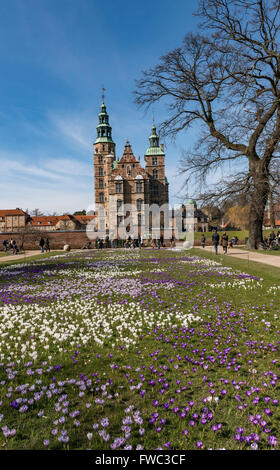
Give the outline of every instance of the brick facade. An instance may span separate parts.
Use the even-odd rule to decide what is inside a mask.
[[[22,210],[18,208],[17,209],[5,210],[0,210],[0,232],[11,232],[11,233],[19,229],[23,229],[26,225],[28,218],[29,217],[27,213]]]
[[[39,245],[39,241],[41,237],[49,239],[50,247],[51,250],[62,250],[65,244],[69,244],[72,249],[80,249],[84,247],[89,241],[86,231],[52,231],[48,232],[38,232],[37,236],[34,236],[34,233],[26,234],[24,238],[24,250],[31,250],[40,249]],[[16,241],[19,248],[22,240],[22,234],[17,232],[11,233],[7,233],[0,233],[0,251],[3,251],[3,247],[2,243],[5,239],[9,241],[12,239]],[[92,241],[92,247],[94,244]]]
[[[116,228],[128,214],[124,213],[123,206],[128,203],[132,206],[132,210],[129,214],[132,222],[130,229],[137,238],[140,224],[144,225],[144,205],[156,204],[160,206],[169,202],[168,189],[168,182],[165,175],[165,155],[163,147],[159,145],[159,138],[154,124],[149,139],[151,143],[144,156],[145,168],[141,167],[140,159],[134,156],[130,143],[127,141],[121,158],[116,158],[115,149],[115,144],[112,139],[111,130],[109,119],[104,103],[102,103],[97,130],[97,138],[94,144],[94,178],[96,213],[96,229],[108,232],[109,228],[109,220]]]

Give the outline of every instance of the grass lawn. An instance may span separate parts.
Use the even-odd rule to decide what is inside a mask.
[[[0,414],[1,424],[0,445],[2,449],[173,449],[177,450],[200,449],[280,449],[279,364],[280,329],[279,324],[279,270],[257,263],[226,257],[195,249],[188,251],[142,249],[69,253],[6,266],[0,265]]]
[[[249,234],[248,230],[232,230],[230,231],[226,231],[227,234],[229,238],[229,240],[236,236],[238,237],[239,241],[244,243],[246,238],[250,235]],[[201,240],[202,232],[194,232],[194,240],[199,241]],[[211,241],[212,239],[213,232],[206,232],[202,233],[205,235],[206,240]],[[268,230],[263,230],[263,234],[268,237],[272,230],[273,229],[266,229]],[[220,236],[224,233],[224,231],[220,231],[222,232],[219,232]]]

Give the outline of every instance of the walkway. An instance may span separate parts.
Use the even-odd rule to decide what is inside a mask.
[[[251,261],[258,262],[280,268],[280,255],[272,255],[249,251],[238,248],[231,248],[227,250],[229,254],[224,256],[231,256],[229,257],[239,258],[249,262]],[[199,249],[208,251],[214,253],[214,248],[211,246],[207,246],[203,249],[203,248],[199,246],[194,247]],[[218,254],[223,254],[223,250],[221,246],[218,246]]]
[[[21,254],[13,255],[0,256],[0,264],[9,261],[16,261],[19,259],[23,259],[23,261],[27,258],[41,254],[41,250],[28,250],[24,252],[26,253]]]

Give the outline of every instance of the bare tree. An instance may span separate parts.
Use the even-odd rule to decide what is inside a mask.
[[[201,132],[197,147],[184,158],[184,169],[187,182],[196,176],[200,182],[205,182],[210,173],[216,170],[227,162],[231,162],[235,171],[227,181],[223,180],[218,182],[212,196],[218,200],[229,197],[232,192],[241,191],[245,194],[250,204],[249,225],[249,246],[255,249],[263,239],[262,234],[263,217],[269,194],[270,166],[279,145],[280,135],[280,43],[279,39],[280,25],[280,0],[200,0],[197,14],[202,20],[201,30],[204,34],[187,34],[181,46],[162,57],[156,66],[143,73],[142,78],[137,81],[136,102],[141,106],[148,106],[159,101],[167,101],[169,116],[161,125],[162,132],[166,135],[176,136],[178,132],[190,129],[193,123],[198,123]]]
[[[36,217],[43,216],[44,214],[45,213],[41,212],[39,208],[35,208],[35,209],[31,211],[31,216]]]
[[[39,245],[39,241],[43,234],[43,232],[28,224],[26,224],[25,227],[20,227],[18,230],[18,234],[19,234],[18,238],[19,242],[19,246],[20,250],[24,250],[24,244],[28,244],[34,246]]]

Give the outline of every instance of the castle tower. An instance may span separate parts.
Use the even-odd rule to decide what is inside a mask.
[[[98,116],[99,120],[99,123],[97,127],[97,137],[94,143],[94,175],[95,197],[95,204],[102,210],[96,211],[96,219],[99,230],[106,230],[108,227],[108,214],[109,192],[109,182],[112,170],[115,160],[115,144],[112,138],[112,129],[109,123],[109,116],[107,112],[106,107],[103,100],[101,107],[101,110]]]
[[[161,205],[168,202],[168,184],[167,180],[165,176],[165,156],[164,149],[163,145],[159,145],[159,137],[157,134],[155,123],[153,122],[152,130],[149,139],[150,145],[145,154],[144,158],[146,163],[145,168],[150,180],[150,186],[149,190],[150,194],[150,204],[157,204]]]

